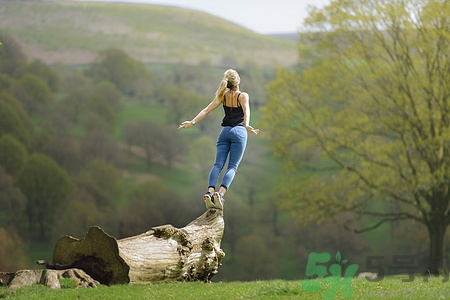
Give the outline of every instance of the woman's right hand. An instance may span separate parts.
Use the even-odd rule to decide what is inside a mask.
[[[187,128],[194,126],[196,124],[192,121],[184,121],[178,128],[178,129]]]

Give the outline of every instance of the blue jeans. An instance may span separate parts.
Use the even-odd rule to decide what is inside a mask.
[[[222,129],[218,137],[216,149],[216,157],[215,162],[209,174],[209,187],[215,188],[219,175],[223,168],[229,155],[229,160],[227,169],[222,179],[221,187],[228,189],[234,178],[236,172],[245,150],[247,142],[247,131],[245,127],[241,126],[229,127],[227,126]]]

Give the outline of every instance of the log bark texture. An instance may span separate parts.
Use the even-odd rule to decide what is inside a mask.
[[[15,289],[24,286],[29,286],[35,284],[41,284],[49,287],[55,289],[61,288],[60,279],[65,278],[71,279],[75,281],[77,287],[96,287],[99,283],[88,275],[82,270],[77,269],[59,270],[44,270],[20,270],[16,272],[0,272],[0,286],[6,286],[11,289]]]
[[[44,263],[48,269],[57,269],[61,270],[75,268],[83,270],[95,280],[105,285],[135,283],[150,283],[168,281],[189,281],[200,280],[208,283],[217,272],[225,253],[221,250],[220,245],[224,230],[223,210],[209,209],[202,215],[184,227],[179,229],[169,225],[158,226],[140,235],[118,240],[107,234],[99,227],[90,228],[85,238],[80,240],[69,236],[64,236],[59,239],[55,247],[52,261]]]

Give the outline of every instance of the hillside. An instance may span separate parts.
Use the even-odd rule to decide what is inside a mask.
[[[13,37],[21,44],[27,57],[31,59],[40,59],[48,64],[61,63],[68,65],[88,64],[94,59],[98,51],[111,47],[121,48],[126,51],[133,57],[145,63],[173,63],[196,64],[203,62],[218,66],[229,65],[241,65],[248,62],[254,62],[261,66],[274,67],[278,65],[288,66],[294,64],[297,58],[297,48],[293,41],[279,39],[269,36],[261,35],[218,17],[198,11],[170,6],[142,4],[65,1],[16,1],[0,0],[0,28]]]

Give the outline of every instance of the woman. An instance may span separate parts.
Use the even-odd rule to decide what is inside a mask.
[[[225,115],[222,122],[222,129],[218,137],[216,148],[216,157],[215,162],[209,174],[208,191],[204,196],[204,200],[208,209],[212,208],[223,209],[224,200],[224,196],[233,180],[238,167],[244,153],[247,142],[247,131],[255,134],[259,134],[259,129],[255,129],[249,125],[250,119],[250,113],[249,98],[248,94],[239,90],[240,78],[238,73],[235,70],[229,69],[225,72],[219,87],[216,92],[214,100],[202,110],[190,121],[184,121],[179,127],[179,129],[192,127],[211,112],[222,104]],[[229,160],[227,169],[223,177],[218,191],[215,191],[218,178],[229,155]]]

